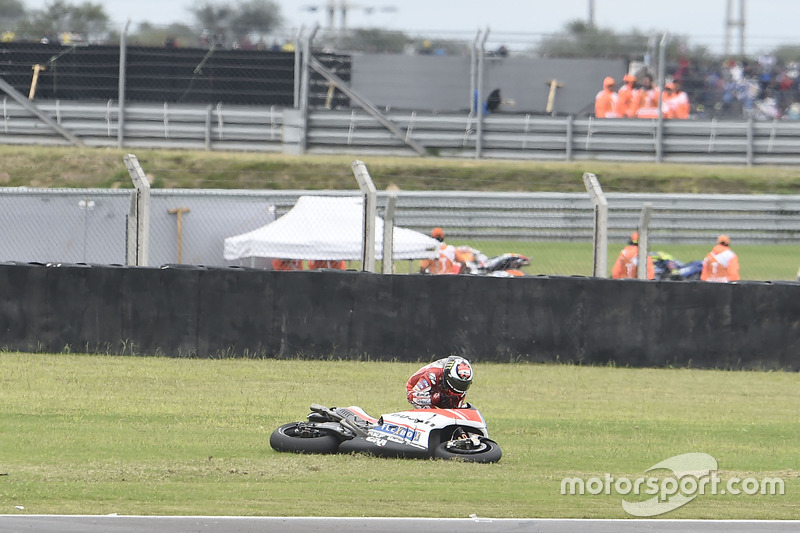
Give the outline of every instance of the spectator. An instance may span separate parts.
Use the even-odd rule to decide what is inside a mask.
[[[676,80],[672,83],[667,85],[670,89],[669,97],[665,94],[665,104],[668,109],[667,114],[669,118],[684,119],[688,119],[690,114],[690,102],[687,94],[681,90],[681,85],[679,81]]]
[[[299,271],[303,270],[303,264],[302,260],[284,259],[281,258],[277,259],[272,259],[272,266],[273,270],[278,271]]]
[[[346,270],[346,262],[342,260],[308,260],[308,266],[309,270],[329,269],[342,270]]]
[[[605,77],[603,84],[603,89],[597,93],[595,101],[595,117],[600,118],[615,118],[618,116],[616,111],[617,99],[617,93],[614,91],[615,81],[612,77]]]
[[[730,249],[730,238],[725,234],[718,236],[717,243],[703,261],[703,268],[701,274],[701,280],[713,282],[727,282],[740,280],[739,269],[739,263],[737,254]]]
[[[620,253],[612,269],[612,279],[637,279],[638,275],[639,233],[634,231],[631,235],[627,245]],[[654,266],[652,257],[648,254],[646,267],[647,273],[647,279],[651,280],[655,278]]]
[[[635,116],[638,118],[658,118],[659,89],[653,85],[653,80],[651,74],[645,74],[642,80],[642,87],[637,91],[633,106],[635,110]]]
[[[502,101],[500,89],[496,87],[489,95],[487,99],[486,106],[486,110],[491,113],[499,111]]]
[[[638,90],[635,88],[636,76],[630,74],[626,74],[623,78],[624,84],[617,92],[617,102],[616,111],[618,116],[622,118],[629,118],[635,115],[634,104],[634,99]]]
[[[662,96],[662,118],[675,118],[675,111],[673,106],[675,97],[675,86],[673,82],[665,83]]]

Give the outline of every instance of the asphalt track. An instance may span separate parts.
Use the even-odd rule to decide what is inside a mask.
[[[416,532],[501,533],[524,532],[549,533],[793,533],[800,531],[800,520],[782,521],[671,520],[667,519],[642,520],[522,519],[492,519],[476,517],[464,519],[412,518],[242,517],[215,517],[193,516],[182,517],[47,515],[0,515],[0,530],[4,533],[140,533],[194,533],[203,532],[226,533],[329,533],[337,531],[401,533]]]

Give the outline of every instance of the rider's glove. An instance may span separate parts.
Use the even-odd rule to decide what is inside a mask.
[[[436,392],[431,395],[431,406],[434,407],[440,407],[441,404],[442,396],[440,393]]]

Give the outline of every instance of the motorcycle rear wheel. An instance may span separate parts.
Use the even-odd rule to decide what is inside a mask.
[[[475,446],[469,439],[456,439],[443,442],[434,448],[433,453],[434,457],[442,459],[455,459],[467,462],[486,463],[491,463],[498,462],[502,456],[502,451],[497,443],[487,438],[481,438],[479,446]]]
[[[282,425],[273,432],[270,438],[270,445],[275,451],[282,452],[325,454],[337,453],[340,441],[336,435],[329,430],[316,427],[312,424],[301,422],[296,422]]]

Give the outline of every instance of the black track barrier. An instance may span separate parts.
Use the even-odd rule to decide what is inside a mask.
[[[210,268],[176,265],[154,268],[87,265],[45,265],[8,262],[0,264],[0,349],[34,352],[73,352],[182,357],[248,357],[425,361],[455,353],[479,361],[522,361],[642,367],[678,367],[800,370],[800,282],[743,282],[727,284],[665,281],[614,280],[572,276],[535,276],[519,278],[464,276],[384,275],[347,271],[279,272],[242,268]]]

